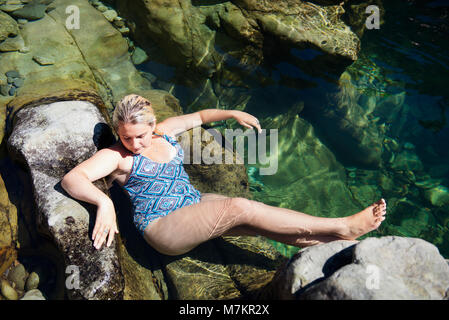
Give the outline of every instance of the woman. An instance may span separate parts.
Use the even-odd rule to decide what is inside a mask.
[[[95,180],[109,176],[109,185],[114,179],[128,192],[134,209],[134,223],[146,241],[159,252],[169,255],[178,255],[189,251],[204,241],[223,235],[262,235],[277,241],[296,246],[303,247],[341,239],[353,240],[370,231],[377,229],[385,218],[386,204],[383,198],[360,212],[350,216],[338,218],[316,217],[292,210],[270,206],[260,202],[238,197],[231,197],[210,193],[201,193],[190,183],[189,178],[183,167],[183,151],[174,136],[201,124],[233,118],[244,127],[261,129],[258,120],[253,116],[243,111],[210,109],[167,119],[157,124],[150,102],[141,96],[130,94],[118,102],[113,115],[113,125],[120,139],[115,145],[98,151],[90,158],[78,165],[65,175],[62,181],[63,188],[74,198],[97,205],[97,215],[92,237],[96,249],[100,249],[106,240],[109,247],[118,231],[113,201],[91,183]]]

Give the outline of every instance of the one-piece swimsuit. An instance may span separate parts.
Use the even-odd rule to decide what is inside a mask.
[[[162,163],[156,162],[140,154],[133,154],[133,163],[131,172],[127,181],[123,187],[128,192],[134,211],[134,223],[139,232],[143,235],[145,229],[150,222],[156,219],[163,217],[177,209],[200,202],[201,198],[201,193],[191,183],[188,175],[183,166],[184,160],[184,152],[181,146],[176,139],[165,134],[161,135],[153,133],[156,135],[161,136],[176,148],[176,155],[169,163]]]

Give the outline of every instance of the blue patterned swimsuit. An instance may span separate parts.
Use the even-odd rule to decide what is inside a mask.
[[[133,163],[131,173],[127,182],[123,187],[128,192],[134,211],[134,224],[142,235],[149,222],[164,216],[177,209],[186,206],[200,202],[201,194],[190,182],[189,177],[183,166],[184,151],[176,139],[163,134],[162,137],[176,148],[177,152],[176,156],[168,163],[162,163],[156,162],[140,154],[133,154]]]

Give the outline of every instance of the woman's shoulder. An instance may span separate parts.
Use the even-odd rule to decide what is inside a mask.
[[[163,123],[160,123],[156,124],[156,127],[153,133],[154,133],[161,136],[165,135],[173,139],[177,139],[176,138],[172,131]]]
[[[105,152],[109,155],[114,158],[118,160],[117,167],[117,171],[120,172],[124,172],[129,170],[132,165],[132,156],[133,154],[122,145],[120,141],[119,141],[114,144],[106,148],[100,150],[100,151]]]
[[[112,155],[116,156],[120,156],[121,158],[125,158],[132,155],[132,153],[123,146],[120,140],[108,147],[101,150],[104,150]]]

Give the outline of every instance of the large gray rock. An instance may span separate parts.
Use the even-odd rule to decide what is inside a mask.
[[[79,288],[74,281],[67,288],[69,297],[73,299],[121,299],[124,284],[115,248],[115,242],[109,247],[104,247],[100,250],[95,249],[89,236],[92,229],[96,212],[94,206],[74,200],[68,196],[60,186],[60,181],[66,172],[95,153],[102,145],[111,143],[112,136],[106,123],[96,106],[89,102],[79,101],[65,101],[26,107],[16,112],[14,129],[8,140],[8,150],[18,162],[24,163],[30,172],[37,210],[37,224],[39,231],[53,238],[64,256],[66,267],[71,266],[68,272],[73,275],[72,280],[79,280]],[[105,190],[105,186],[98,182],[98,188]]]
[[[291,258],[285,266],[278,271],[274,281],[277,287],[275,295],[280,299],[287,300],[295,299],[304,289],[314,284],[328,276],[346,264],[350,263],[352,256],[352,250],[357,241],[348,241],[342,240],[309,247],[299,251],[295,256]]]
[[[434,245],[421,239],[390,236],[379,238],[367,238],[352,246],[345,241],[326,244],[305,250],[293,258],[281,273],[289,276],[277,277],[277,281],[289,281],[282,284],[284,288],[291,288],[290,294],[295,294],[297,299],[352,300],[368,300],[443,299],[448,299],[449,287],[449,266]],[[337,264],[331,262],[337,257]],[[328,272],[318,272],[327,268]],[[278,282],[277,288],[282,288]]]

